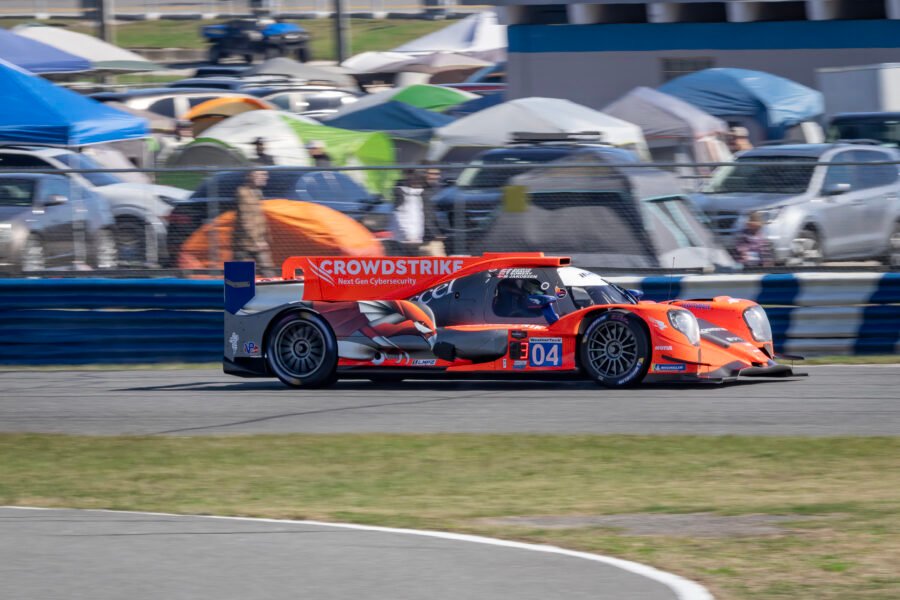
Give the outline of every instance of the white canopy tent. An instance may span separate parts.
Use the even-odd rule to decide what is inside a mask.
[[[569,134],[589,132],[598,132],[603,142],[616,146],[633,149],[643,158],[647,157],[646,143],[640,127],[628,122],[563,99],[533,97],[512,100],[475,113],[436,130],[429,152],[429,160],[443,160],[452,148],[469,148],[484,149],[508,145],[516,132],[546,134]]]
[[[276,163],[303,166],[310,165],[309,155],[301,140],[289,126],[287,121],[294,120],[307,124],[321,125],[316,121],[293,113],[271,110],[257,110],[239,114],[222,121],[205,130],[200,139],[209,138],[223,142],[234,148],[239,149],[246,157],[254,157],[254,140],[263,139],[270,154],[276,159]]]
[[[90,61],[94,69],[100,71],[134,72],[143,71],[155,71],[164,70],[164,67],[149,61],[137,54],[108,43],[95,37],[59,27],[36,25],[21,25],[14,28],[14,33],[56,48]]]

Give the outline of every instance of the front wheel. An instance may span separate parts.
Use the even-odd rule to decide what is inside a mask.
[[[795,266],[814,267],[820,265],[823,260],[823,254],[822,245],[820,237],[816,231],[807,227],[799,233],[792,241],[791,256],[788,260],[788,266]]]
[[[327,386],[334,382],[338,358],[336,340],[328,324],[319,316],[309,313],[291,313],[279,319],[271,329],[267,339],[266,352],[268,364],[271,370],[285,385],[298,388],[313,388]]]
[[[40,238],[32,234],[27,237],[23,246],[21,258],[21,271],[24,273],[46,270],[46,258],[43,244]]]
[[[610,311],[602,314],[590,323],[580,341],[579,358],[581,366],[587,374],[599,384],[606,387],[628,387],[640,383],[649,368],[650,363],[649,338],[639,317],[624,311]]]
[[[95,239],[94,258],[94,266],[98,269],[115,269],[118,265],[117,254],[117,249],[114,235],[109,229],[103,229],[98,231]]]
[[[887,252],[883,259],[885,265],[894,269],[900,268],[900,221],[894,224],[890,238],[889,236]]]

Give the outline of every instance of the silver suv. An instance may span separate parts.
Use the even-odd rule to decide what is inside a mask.
[[[727,247],[731,248],[751,213],[758,211],[765,221],[764,233],[772,243],[776,259],[780,264],[806,266],[815,265],[824,261],[878,259],[894,266],[900,266],[900,182],[898,176],[899,152],[883,147],[844,143],[760,147],[740,154],[733,165],[717,168],[703,193],[694,197]]]

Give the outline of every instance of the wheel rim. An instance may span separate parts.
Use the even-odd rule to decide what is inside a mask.
[[[110,269],[117,266],[117,249],[112,237],[108,232],[100,232],[98,240],[96,261],[98,269]]]
[[[315,325],[305,321],[295,321],[284,326],[277,334],[274,345],[276,363],[285,371],[298,378],[308,377],[319,369],[324,362],[326,354],[326,343],[324,335]]]
[[[597,326],[592,333],[588,342],[588,359],[597,374],[605,378],[611,378],[618,377],[628,372],[636,363],[638,356],[637,339],[633,332],[626,324],[616,321],[606,321]]]
[[[816,265],[820,263],[823,257],[818,241],[814,234],[805,232],[796,237],[793,241],[794,264],[800,266],[807,266]]]

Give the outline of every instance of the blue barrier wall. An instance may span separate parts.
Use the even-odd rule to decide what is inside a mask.
[[[44,280],[0,280],[0,364],[114,364],[172,362],[219,362],[222,356],[223,282],[168,279],[138,280],[86,279],[48,279]],[[900,343],[900,273],[880,274],[839,274],[817,273],[800,275],[761,275],[642,277],[613,277],[614,281],[627,287],[642,289],[651,300],[709,298],[720,294],[753,299],[766,306],[772,324],[777,349],[783,352],[806,354],[894,354]]]

